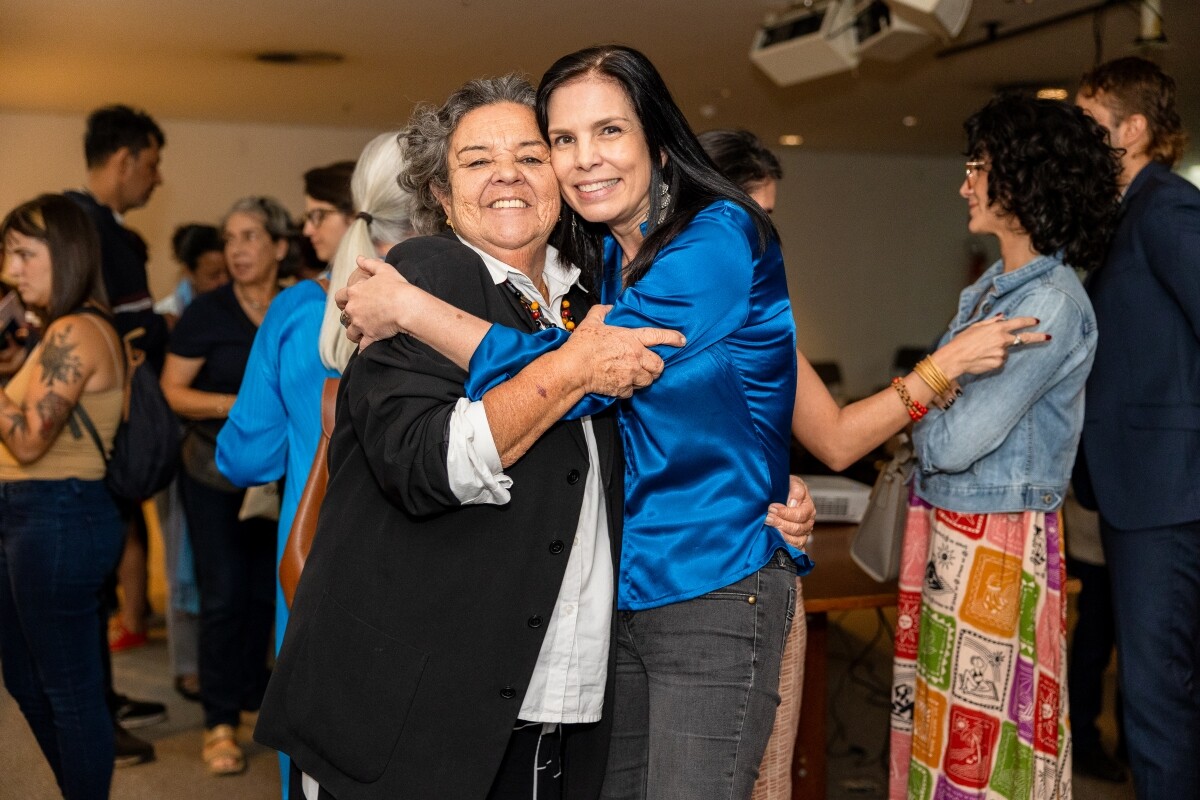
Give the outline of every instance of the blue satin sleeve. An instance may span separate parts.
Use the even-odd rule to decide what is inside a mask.
[[[703,351],[743,326],[747,321],[756,259],[751,250],[759,235],[748,214],[734,203],[722,202],[708,208],[660,252],[648,273],[632,287],[622,290],[617,259],[610,257],[601,292],[602,302],[614,306],[604,321],[609,325],[629,328],[654,327],[681,331],[688,342],[681,348],[662,345],[651,348],[668,364]],[[466,392],[470,400],[478,400],[489,390],[513,377],[536,358],[563,345],[569,334],[559,328],[530,333],[494,324],[471,357]],[[610,405],[615,398],[590,394],[564,416],[569,420],[595,413]]]

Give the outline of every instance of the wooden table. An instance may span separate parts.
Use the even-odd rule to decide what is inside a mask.
[[[793,779],[792,800],[823,800],[826,796],[826,756],[828,612],[894,606],[897,599],[897,582],[878,583],[862,571],[849,556],[849,545],[858,526],[821,524],[817,526],[806,549],[818,566],[801,581],[808,622],[803,691],[798,735],[795,745],[792,769]]]

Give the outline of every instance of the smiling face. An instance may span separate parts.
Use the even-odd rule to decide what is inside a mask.
[[[1008,218],[1000,214],[998,205],[990,202],[988,196],[988,160],[983,157],[968,162],[966,176],[960,188],[959,195],[968,201],[968,230],[976,234],[997,234],[1009,230]]]
[[[552,165],[565,199],[587,221],[605,223],[623,243],[627,237],[640,242],[639,225],[648,218],[650,206],[649,194],[652,166],[648,145],[639,120],[625,91],[615,81],[594,77],[585,77],[565,84],[554,90],[548,101],[547,112]]]
[[[15,230],[9,230],[5,237],[4,246],[5,250],[4,269],[6,278],[14,284],[24,304],[29,307],[46,309],[50,306],[52,287],[52,265],[49,247],[45,241],[24,235]]]
[[[224,226],[225,253],[228,263],[230,275],[234,283],[256,283],[274,279],[280,262],[286,254],[288,246],[286,240],[273,241],[261,219],[253,214],[237,212],[229,215]]]
[[[549,162],[549,151],[538,130],[533,109],[516,103],[502,102],[477,108],[463,116],[451,137],[448,156],[450,190],[448,196],[437,194],[452,228],[462,239],[515,268],[525,271],[532,267],[540,270],[544,260],[546,244],[559,215],[560,197]]]

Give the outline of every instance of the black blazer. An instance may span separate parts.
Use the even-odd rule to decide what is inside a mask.
[[[1200,520],[1200,190],[1161,164],[1152,162],[1140,171],[1125,194],[1121,218],[1104,265],[1089,278],[1088,289],[1095,311],[1099,338],[1093,369],[1087,383],[1085,420],[1075,474],[1076,489],[1081,501],[1097,509],[1109,524],[1124,530],[1167,526]]]
[[[581,422],[558,422],[507,472],[514,484],[508,505],[460,506],[446,481],[446,435],[450,410],[463,394],[464,372],[414,339],[403,335],[373,345],[351,361],[342,380],[330,450],[330,478],[315,540],[296,594],[284,642],[255,730],[256,739],[284,752],[339,800],[482,800],[488,792],[508,742],[554,607],[577,526],[589,461]],[[493,322],[532,329],[528,316],[507,290],[494,284],[480,258],[449,234],[406,240],[387,257],[411,281],[460,308]],[[613,667],[611,654],[604,720],[567,739],[567,798],[598,797],[607,757]],[[622,464],[612,415],[594,418],[616,566],[622,514]],[[582,315],[591,302],[577,289],[569,299]]]

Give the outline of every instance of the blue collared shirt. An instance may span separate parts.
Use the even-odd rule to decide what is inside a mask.
[[[979,375],[965,375],[958,378],[964,394],[946,412],[933,407],[915,429],[914,443],[919,461],[916,489],[918,495],[936,507],[967,513],[1015,512],[1025,510],[1053,511],[1063,503],[1083,423],[1084,387],[1094,356],[1098,333],[1090,301],[1074,272],[1055,257],[1041,256],[1007,274],[999,261],[961,293],[958,311],[941,345],[977,321],[1001,312],[1008,318],[1031,315],[1041,321],[1033,330],[1052,334],[1049,342],[1011,347],[1004,367]]]
[[[616,402],[625,454],[625,517],[617,606],[624,610],[646,609],[690,599],[733,583],[765,566],[777,548],[789,550],[803,575],[812,568],[808,556],[787,546],[777,530],[764,524],[768,503],[787,498],[791,414],[796,376],[795,335],[781,251],[774,240],[759,254],[757,229],[744,209],[730,201],[718,201],[700,212],[684,231],[660,251],[651,269],[634,287],[621,288],[620,252],[611,237],[606,243],[601,302],[614,304],[606,323],[626,327],[653,326],[681,331],[688,340],[684,348],[656,347],[667,366],[658,381],[623,401],[592,395],[583,400],[568,417],[584,416]],[[494,324],[472,358],[467,392],[473,400],[567,338],[563,331],[528,334]]]

